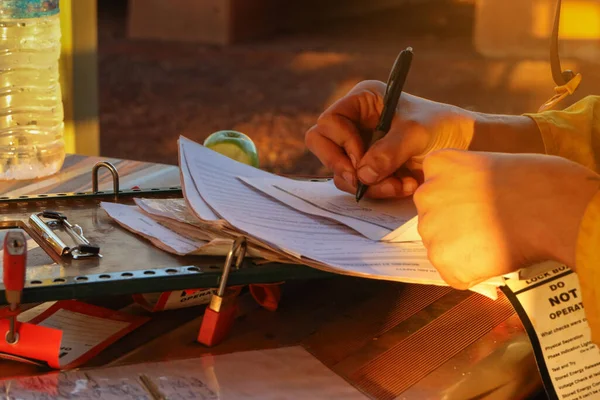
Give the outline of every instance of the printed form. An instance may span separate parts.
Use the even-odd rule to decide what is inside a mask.
[[[301,181],[283,178],[273,179],[262,179],[240,178],[246,183],[268,195],[304,213],[325,217],[341,223],[355,230],[371,240],[380,241],[399,242],[422,241],[417,229],[417,211],[411,198],[400,200],[379,200],[363,199],[358,205],[353,196],[336,188],[333,182],[319,182]]]
[[[196,187],[195,183],[190,174],[186,157],[182,147],[184,142],[180,141],[179,144],[179,158],[180,172],[184,196],[187,202],[195,207],[191,207],[198,217],[200,219],[204,221],[212,221],[218,223],[222,223],[219,217],[204,200]]]
[[[270,197],[242,182],[239,178],[287,180],[232,160],[183,137],[179,139],[190,175],[203,199],[216,213],[237,229],[279,250],[295,256],[305,262],[314,260],[330,270],[351,275],[413,283],[447,285],[428,260],[425,248],[421,243],[389,243],[370,240],[344,225],[323,217],[305,214]],[[501,278],[484,283],[489,286],[504,284]],[[192,208],[194,203],[189,198]]]
[[[3,350],[8,354],[14,354],[34,360],[45,361],[53,368],[68,369],[81,365],[108,346],[146,322],[149,318],[131,315],[108,309],[72,300],[42,303],[18,315],[20,339],[12,350]]]

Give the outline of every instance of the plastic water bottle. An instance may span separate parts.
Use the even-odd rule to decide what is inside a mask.
[[[61,48],[61,35],[59,13],[59,0],[0,0],[0,180],[18,180],[38,178],[53,174],[61,168],[65,158],[64,131],[62,96],[59,78],[59,60]]]

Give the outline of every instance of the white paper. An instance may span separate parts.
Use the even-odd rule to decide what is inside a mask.
[[[200,253],[203,246],[205,246],[210,242],[191,239],[180,235],[164,227],[140,211],[137,206],[130,206],[116,203],[102,202],[101,206],[108,214],[112,218],[121,225],[136,233],[141,235],[152,241],[157,245],[163,244],[174,253],[180,255],[196,254]]]
[[[169,296],[164,306],[163,310],[176,309],[201,305],[209,303],[215,290],[213,289],[200,289],[198,290],[193,290],[173,291]]]
[[[278,180],[268,179],[256,179],[240,178],[241,180],[277,200],[301,212],[317,216],[328,218],[339,222],[347,226],[360,233],[369,239],[379,241],[393,230],[358,219],[339,214],[334,213],[310,203],[298,196],[293,195],[286,191],[281,190],[280,187],[285,185],[275,185]]]
[[[195,183],[190,174],[186,157],[184,152],[181,147],[183,143],[179,142],[179,161],[182,184],[184,196],[187,202],[194,204],[194,210],[200,219],[206,221],[213,221],[218,222],[221,220],[204,200],[197,189]]]
[[[279,179],[258,179],[240,178],[245,182],[284,203],[302,212],[329,218],[348,226],[372,240],[378,240],[390,242],[401,242],[422,241],[418,231],[418,217],[416,207],[411,197],[403,199],[386,200],[363,199],[357,204],[353,196],[336,188],[333,182],[320,182],[302,181],[277,177]],[[295,198],[303,200],[298,202]]]
[[[180,290],[168,292],[145,293],[140,295],[147,304],[141,304],[153,311],[162,296],[168,296],[163,306],[154,311],[159,311],[183,308],[196,306],[210,303],[214,289],[189,289],[187,290]]]
[[[332,213],[346,216],[386,228],[390,231],[405,223],[417,215],[417,210],[411,198],[390,200],[375,200],[366,198],[357,203],[354,196],[340,190],[331,182],[315,182],[287,179],[272,183],[278,188]]]
[[[67,365],[78,359],[93,348],[128,326],[129,322],[114,320],[92,316],[63,309],[60,309],[37,325],[57,329],[63,331],[62,339],[60,347],[59,362],[61,366]]]
[[[600,398],[600,351],[591,341],[591,332],[585,314],[578,277],[564,265],[527,280],[508,280],[507,285],[514,293],[535,331],[548,373],[559,399],[591,399]]]
[[[349,228],[329,219],[302,213],[271,198],[243,183],[238,177],[275,179],[279,178],[261,170],[239,163],[184,138],[180,138],[190,172],[198,189],[207,203],[232,226],[274,247],[300,258],[305,257],[319,262],[338,272],[359,276],[413,283],[423,283],[447,285],[428,260],[426,250],[421,243],[393,243],[375,242],[366,238]],[[192,201],[191,206],[196,207]]]

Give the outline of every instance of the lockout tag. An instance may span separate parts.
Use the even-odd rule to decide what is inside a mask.
[[[73,300],[55,302],[49,309],[42,304],[37,315],[35,308],[25,312],[17,326],[20,340],[15,344],[9,344],[4,340],[0,340],[0,352],[45,362],[51,367],[57,369],[70,369],[82,365],[110,345],[148,321],[147,317],[135,316]],[[8,332],[8,320],[0,320],[0,332]]]
[[[147,310],[153,312],[190,307],[199,305],[208,304],[210,301],[213,290],[211,289],[189,289],[185,290],[181,290],[153,293],[136,294],[132,296],[134,301]]]
[[[577,274],[566,266],[561,265],[526,280],[508,279],[507,285],[501,288],[517,312],[529,337],[547,395],[549,399],[594,399],[600,397],[600,350],[591,341],[591,332],[586,318],[579,281]]]
[[[154,293],[136,294],[132,296],[134,301],[147,310],[153,312],[191,307],[208,304],[215,289],[187,289],[185,290],[180,290]],[[236,290],[238,294],[241,290],[242,286],[230,287]]]

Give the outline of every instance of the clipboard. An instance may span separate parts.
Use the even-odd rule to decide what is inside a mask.
[[[29,248],[35,247],[28,252],[28,265],[22,303],[31,303],[112,295],[123,295],[188,289],[192,287],[201,288],[215,288],[219,286],[225,257],[191,256],[175,256],[157,248],[144,239],[123,229],[106,214],[99,206],[102,201],[133,205],[135,197],[158,198],[183,198],[182,187],[167,187],[143,189],[120,189],[119,184],[119,173],[113,165],[107,162],[99,162],[92,168],[92,191],[7,197],[0,197],[0,237],[9,229],[23,229],[28,236]],[[300,279],[315,279],[333,276],[333,274],[297,264],[270,263],[258,265],[246,257],[238,269],[232,270],[226,283],[231,286],[279,282]],[[36,217],[44,223],[43,214],[46,210],[63,214],[71,225],[76,225],[83,237],[99,248],[99,253],[77,258],[65,252],[66,243],[59,243],[35,221]],[[98,171],[102,168],[109,169],[113,179],[113,190],[98,191]],[[56,236],[65,238],[69,236],[64,226],[52,231]],[[0,285],[0,305],[5,304],[4,285]]]

